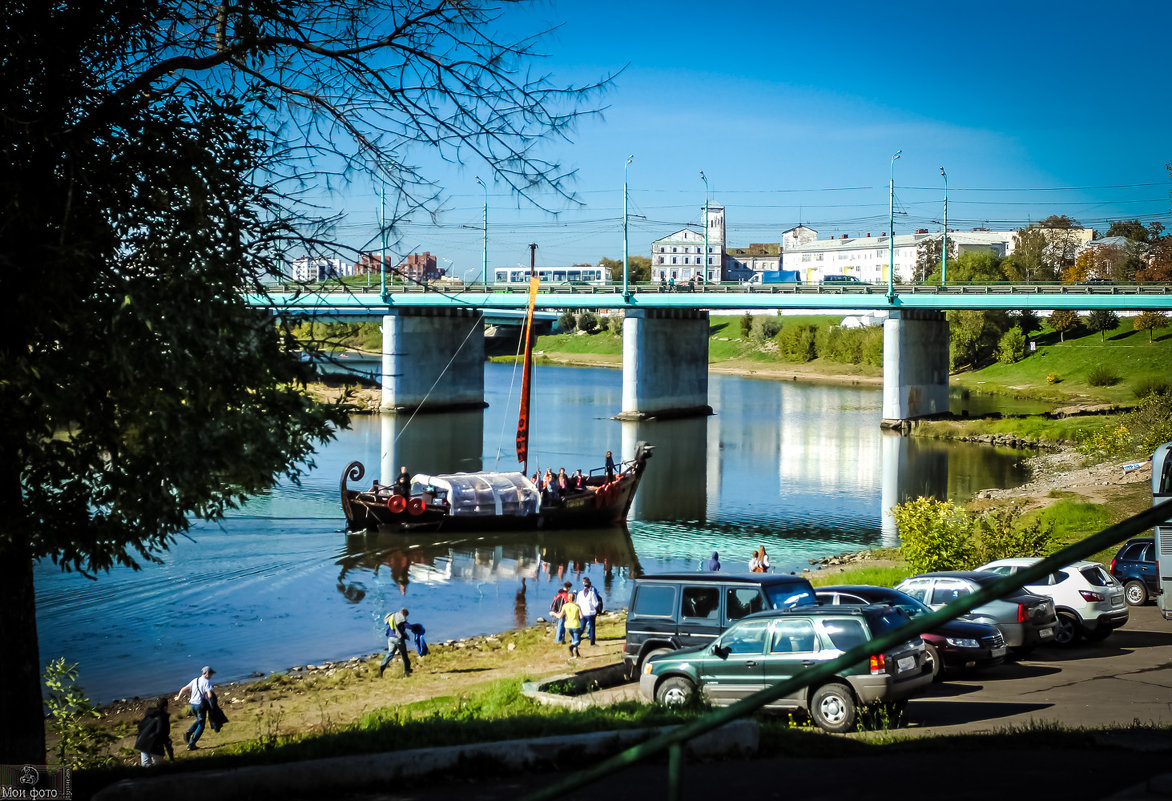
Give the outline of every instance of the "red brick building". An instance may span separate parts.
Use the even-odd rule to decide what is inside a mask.
[[[437,268],[437,259],[429,252],[411,254],[402,262],[398,265],[397,270],[405,281],[428,281],[437,280],[443,276],[445,271]]]

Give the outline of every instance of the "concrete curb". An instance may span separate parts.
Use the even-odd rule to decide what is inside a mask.
[[[522,684],[522,694],[535,700],[544,705],[556,706],[578,710],[583,710],[600,704],[592,693],[596,690],[612,687],[625,681],[625,666],[621,663],[572,674],[563,674],[544,679],[538,682],[526,682]],[[553,685],[569,685],[572,689],[572,694],[554,693],[546,689]]]
[[[94,801],[156,801],[162,797],[174,801],[203,801],[208,798],[249,798],[326,796],[378,786],[384,788],[397,781],[452,774],[456,770],[466,771],[477,763],[489,763],[514,770],[536,768],[549,763],[581,764],[583,758],[600,759],[678,727],[603,732],[331,758],[289,763],[129,779],[107,786],[93,796]],[[685,751],[695,758],[746,757],[756,754],[759,742],[759,728],[754,720],[739,720],[687,742]]]

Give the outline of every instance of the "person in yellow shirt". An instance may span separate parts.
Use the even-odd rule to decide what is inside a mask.
[[[563,603],[559,617],[563,619],[565,630],[570,639],[569,651],[572,658],[580,657],[579,650],[583,623],[581,609],[577,604],[575,595],[570,594],[567,600]]]

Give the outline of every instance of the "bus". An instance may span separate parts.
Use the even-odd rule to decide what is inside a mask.
[[[536,271],[542,282],[558,284],[564,283],[579,284],[577,283],[594,284],[609,283],[608,271],[603,267],[585,264],[566,267],[538,267]],[[494,269],[494,283],[528,283],[530,270],[519,266],[511,268],[498,267]]]

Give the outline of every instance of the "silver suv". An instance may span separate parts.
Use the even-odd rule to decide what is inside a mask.
[[[1122,585],[1099,562],[1079,561],[1051,574],[1035,584],[1026,585],[1025,589],[1034,594],[1051,598],[1055,607],[1058,620],[1054,636],[1055,645],[1071,646],[1083,638],[1092,641],[1100,641],[1129,620],[1129,614]],[[977,569],[1002,575],[1011,575],[1038,562],[1039,558],[1011,558],[991,562]]]

